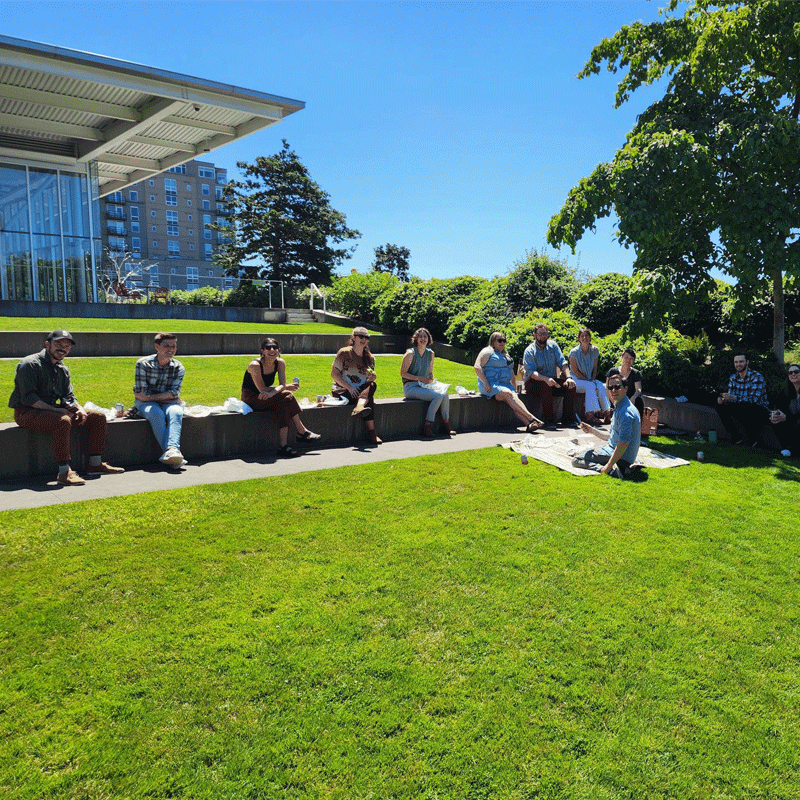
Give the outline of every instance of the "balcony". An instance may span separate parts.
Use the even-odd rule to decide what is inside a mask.
[[[108,219],[121,220],[126,220],[126,213],[124,209],[120,209],[108,207],[106,209],[106,216]]]
[[[104,198],[107,203],[123,204],[127,201],[122,193],[116,192],[108,195]]]
[[[107,233],[112,236],[118,236],[122,237],[127,236],[127,229],[123,226],[109,225],[107,228]]]

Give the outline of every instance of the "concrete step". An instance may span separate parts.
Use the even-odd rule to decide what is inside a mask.
[[[316,322],[315,318],[312,312],[307,309],[286,309],[287,319],[287,323],[297,323]]]

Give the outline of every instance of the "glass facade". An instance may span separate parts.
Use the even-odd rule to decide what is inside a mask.
[[[101,250],[98,203],[93,201],[97,189],[88,170],[84,172],[47,165],[0,159],[0,297],[4,299],[82,302],[97,302],[96,268]]]

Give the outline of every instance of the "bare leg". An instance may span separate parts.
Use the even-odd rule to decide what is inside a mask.
[[[281,447],[286,446],[288,441],[288,427],[280,427],[279,430],[279,442]]]

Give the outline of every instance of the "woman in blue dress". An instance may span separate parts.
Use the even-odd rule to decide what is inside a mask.
[[[517,418],[526,425],[528,433],[543,427],[544,423],[529,412],[517,394],[513,369],[513,361],[506,352],[506,336],[501,332],[493,332],[490,337],[488,346],[481,350],[476,359],[474,366],[477,376],[480,393],[486,398],[506,403]]]

